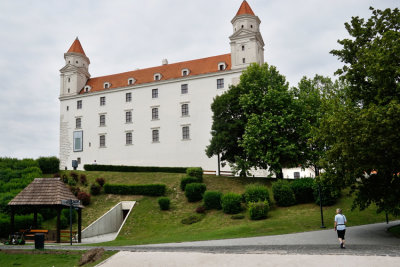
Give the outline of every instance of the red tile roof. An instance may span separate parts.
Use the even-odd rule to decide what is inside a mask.
[[[236,16],[241,15],[247,14],[255,16],[255,15],[251,8],[247,2],[248,1],[243,1],[236,15]]]
[[[163,65],[155,67],[143,69],[116,74],[92,78],[88,80],[87,84],[91,87],[90,92],[100,91],[124,87],[128,86],[128,79],[133,78],[136,80],[134,85],[154,82],[154,74],[159,73],[162,75],[160,81],[174,79],[182,77],[182,69],[189,69],[189,76],[218,72],[218,63],[222,62],[226,64],[226,70],[231,70],[231,54],[225,54],[211,57],[176,63]],[[106,82],[112,83],[108,89],[104,89],[102,85]],[[80,93],[83,94],[84,90]]]
[[[84,51],[78,38],[79,37],[77,37],[67,52],[68,53],[72,52],[77,53],[78,53],[82,54],[86,56]]]

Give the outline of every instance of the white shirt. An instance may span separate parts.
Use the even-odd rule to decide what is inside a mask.
[[[337,224],[337,230],[345,230],[346,228],[345,223],[347,220],[345,216],[341,214],[337,214],[335,217],[335,221]]]

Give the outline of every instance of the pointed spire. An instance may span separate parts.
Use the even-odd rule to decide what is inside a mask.
[[[84,51],[78,38],[77,36],[75,40],[69,49],[67,53],[73,52],[74,53],[78,53],[82,54],[86,56]]]
[[[246,14],[255,16],[255,15],[251,8],[247,2],[248,1],[244,0],[241,5],[236,15],[237,16],[241,15],[245,15]]]

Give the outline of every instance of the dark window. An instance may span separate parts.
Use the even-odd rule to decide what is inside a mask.
[[[159,130],[152,130],[152,142],[159,142]]]
[[[185,69],[182,74],[184,75],[182,76],[187,76],[188,74],[188,73]]]
[[[108,89],[109,88],[109,84],[107,83],[105,83],[104,86],[105,89]]]
[[[187,104],[182,104],[181,106],[181,110],[182,116],[188,116],[189,114],[189,105]]]
[[[81,158],[79,156],[77,159],[78,164],[81,164]]]
[[[132,121],[132,112],[131,111],[127,111],[126,114],[126,123],[131,123]]]
[[[253,25],[251,25],[251,28],[253,28]]]
[[[69,111],[69,106],[68,107],[67,105],[66,110]]]
[[[106,97],[100,97],[100,106],[104,106],[106,103]]]
[[[127,145],[131,145],[132,143],[132,134],[133,133],[130,132],[126,133],[126,143]]]
[[[159,79],[160,81],[160,75],[155,75],[154,78],[154,80],[158,81]]]
[[[189,126],[186,126],[182,127],[182,138],[183,140],[187,140],[191,138],[190,137]]]
[[[219,70],[221,70],[221,71],[225,69],[225,65],[224,64],[220,64],[219,66]]]
[[[126,102],[131,102],[132,98],[131,93],[126,93]]]
[[[217,89],[225,88],[224,87],[224,79],[223,78],[221,79],[217,79]]]
[[[245,50],[245,46],[243,44],[241,48],[242,48],[242,52],[243,51]]]
[[[77,103],[77,109],[82,109],[82,100],[78,100]]]
[[[159,115],[158,108],[152,108],[152,120],[154,120],[159,119]]]
[[[81,128],[81,118],[76,118],[76,128],[79,128],[77,129]]]
[[[106,117],[103,113],[103,115],[100,115],[99,119],[100,123],[100,126],[105,126],[106,122]]]
[[[132,85],[133,83],[133,79],[129,79],[128,82],[129,85]]]
[[[296,179],[300,178],[300,172],[294,172],[294,178]]]
[[[152,89],[152,98],[158,98],[158,89]]]
[[[68,82],[70,82],[70,78],[68,78]]]
[[[187,94],[188,92],[188,84],[182,84],[181,87],[181,94]]]
[[[242,63],[245,63],[245,58],[242,58]]]
[[[244,25],[241,25],[241,28],[244,28]]]
[[[99,141],[100,147],[105,147],[106,145],[105,135],[100,135],[99,137]]]

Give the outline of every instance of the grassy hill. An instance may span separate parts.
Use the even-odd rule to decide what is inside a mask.
[[[200,222],[190,225],[181,224],[182,219],[195,214],[195,209],[203,203],[189,203],[179,187],[180,179],[186,174],[154,173],[83,172],[78,172],[86,174],[90,185],[99,177],[105,178],[108,183],[138,184],[163,183],[167,185],[167,195],[171,200],[171,210],[160,212],[156,197],[138,196],[123,196],[102,194],[98,196],[92,196],[92,203],[83,210],[83,227],[87,226],[121,200],[133,200],[137,202],[131,214],[117,239],[111,242],[103,243],[103,245],[129,245],[202,240],[231,238],[282,234],[315,230],[319,230],[321,225],[319,206],[312,203],[286,207],[272,206],[267,219],[259,221],[252,221],[246,212],[241,213],[246,217],[243,219],[235,220],[221,211],[208,211]],[[333,206],[324,208],[325,225],[329,228],[333,228],[333,220],[336,208],[341,207],[348,220],[348,226],[366,224],[385,221],[385,214],[376,214],[376,208],[373,206],[361,212],[357,210],[351,212],[352,197],[345,190],[340,200]],[[245,185],[251,183],[257,183],[266,184],[271,190],[271,183],[265,179],[230,177],[220,177],[205,175],[204,182],[207,186],[207,190],[218,190],[224,193],[230,192],[243,193]],[[89,186],[83,189],[89,192]]]

